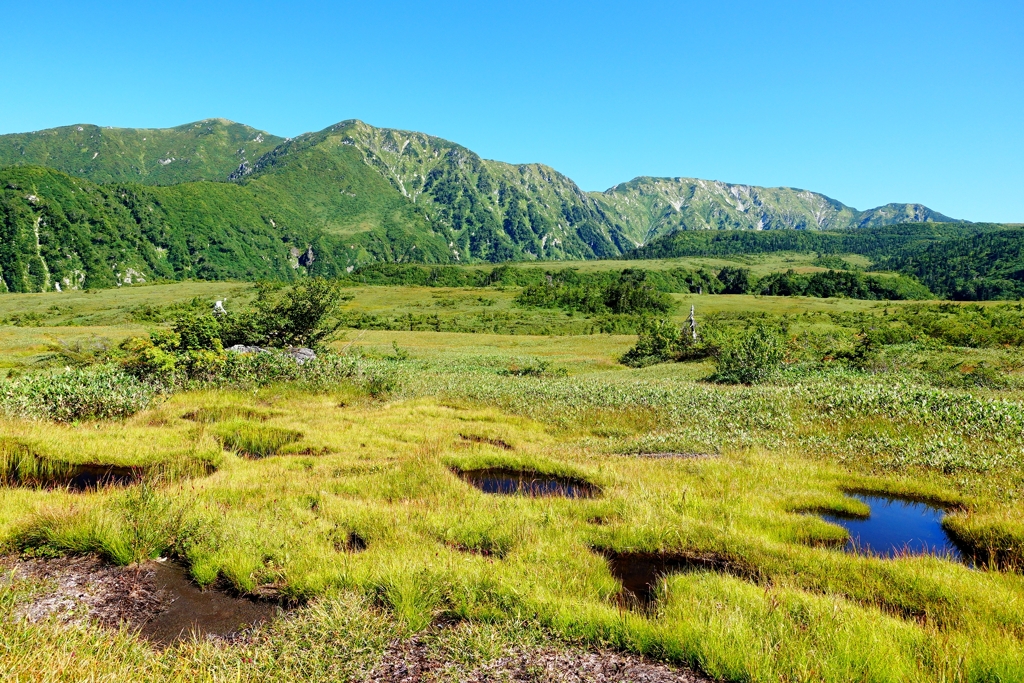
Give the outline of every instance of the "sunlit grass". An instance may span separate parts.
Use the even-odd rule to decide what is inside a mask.
[[[831,374],[787,377],[766,387],[729,387],[699,381],[711,372],[709,363],[672,364],[631,371],[614,362],[634,341],[624,334],[565,337],[421,332],[350,331],[334,347],[378,357],[399,380],[393,392],[376,394],[346,382],[315,392],[283,385],[245,391],[205,390],[162,396],[155,407],[124,420],[66,424],[14,419],[0,420],[0,471],[41,473],[55,463],[137,466],[155,474],[142,485],[80,493],[23,486],[11,475],[0,488],[0,540],[8,551],[49,556],[92,552],[118,564],[175,554],[203,586],[225,581],[241,592],[276,595],[301,607],[239,646],[187,643],[158,653],[125,631],[18,620],[19,606],[46,588],[22,582],[0,584],[0,669],[15,680],[360,680],[375,665],[390,640],[456,619],[467,621],[432,644],[453,661],[480,662],[516,643],[538,643],[556,637],[644,653],[733,681],[1007,681],[1024,679],[1024,520],[1019,499],[1024,486],[1024,409],[1019,391],[955,391],[915,384],[904,377]],[[845,532],[813,512],[866,513],[851,491],[869,491],[926,500],[951,509],[943,523],[959,543],[979,556],[978,569],[927,556],[887,560],[844,553]],[[649,611],[625,609],[602,550],[693,553],[725,559],[726,572],[692,571],[672,575],[659,586],[659,599]],[[600,487],[597,498],[573,499],[486,495],[458,477],[455,470],[503,467],[571,477]],[[376,310],[430,306],[458,316],[481,303],[464,292],[360,287],[352,304]],[[885,303],[702,296],[698,311],[760,306],[779,314],[838,308],[865,310]],[[128,289],[95,305],[76,314],[111,325],[146,297],[207,295],[206,285],[183,283],[170,296],[158,287]],[[54,328],[18,328],[0,341],[2,358],[27,358]],[[567,373],[517,378],[502,371],[541,359]],[[494,307],[507,306],[512,293],[488,292]],[[700,457],[646,458],[638,455],[674,452]]]

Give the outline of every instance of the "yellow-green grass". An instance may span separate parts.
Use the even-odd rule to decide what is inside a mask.
[[[211,301],[221,299],[229,302],[239,296],[243,297],[252,288],[252,284],[232,282],[187,281],[175,283],[127,286],[119,288],[26,294],[5,294],[0,297],[0,319],[14,315],[37,314],[59,325],[86,326],[124,322],[130,310],[142,305],[164,306],[182,302],[193,297],[200,297]]]
[[[316,395],[281,386],[249,392],[219,390],[178,394],[130,420],[66,426],[19,420],[0,421],[2,438],[54,461],[148,466],[197,459],[220,464],[215,473],[89,493],[0,488],[0,542],[34,553],[96,552],[121,563],[174,551],[202,584],[223,578],[242,591],[277,593],[307,605],[240,648],[192,644],[155,654],[128,634],[16,621],[17,604],[42,588],[19,582],[0,589],[0,668],[25,678],[178,680],[358,677],[394,635],[412,633],[441,616],[466,618],[501,642],[540,637],[542,627],[589,644],[602,643],[692,665],[728,680],[951,681],[1024,679],[1024,579],[1013,571],[976,570],[934,558],[883,560],[850,556],[833,547],[843,534],[806,511],[864,512],[842,492],[860,490],[894,493],[953,506],[946,528],[979,547],[1024,549],[1022,434],[1012,431],[1013,409],[989,424],[984,416],[1000,410],[986,391],[921,393],[948,413],[919,414],[915,386],[887,396],[888,378],[808,379],[806,384],[733,389],[695,381],[710,374],[710,364],[672,364],[631,371],[615,361],[635,341],[631,335],[542,336],[420,332],[349,331],[334,347],[384,356],[407,350],[412,358],[395,362],[404,388],[384,403],[351,386]],[[0,358],[24,363],[43,352],[50,337],[119,339],[147,328],[127,321],[132,308],[221,293],[199,282],[124,289],[102,301],[81,293],[82,316],[105,323],[91,327],[0,328]],[[671,576],[653,613],[623,611],[601,549],[714,553],[745,569],[735,575],[700,572]],[[449,316],[511,307],[514,290],[359,287],[347,307],[368,312],[440,311]],[[602,488],[592,501],[488,497],[457,478],[453,468],[524,467],[586,479]],[[681,317],[693,300],[699,315],[757,310],[790,315],[821,311],[881,311],[893,303],[768,297],[679,295]],[[515,378],[500,373],[535,358],[569,370],[569,377]],[[823,407],[830,395],[853,400],[880,392],[879,412],[846,414]],[[676,450],[712,453],[716,457],[663,461],[617,454]],[[29,295],[21,305],[48,308],[62,294]],[[352,532],[369,542],[365,552],[351,552]],[[239,435],[268,448],[257,453],[232,438]],[[309,649],[307,664],[296,664],[299,642]],[[42,660],[57,667],[37,675]],[[813,315],[795,324],[816,326]]]
[[[62,662],[69,648],[80,648],[93,678],[157,677],[171,670],[180,680],[203,680],[210,666],[245,681],[296,671],[290,661],[270,662],[298,638],[311,642],[316,672],[327,635],[354,632],[372,653],[382,650],[386,634],[416,631],[443,614],[483,623],[531,623],[588,643],[603,643],[691,665],[727,680],[893,680],[1018,680],[1024,673],[1024,580],[1019,574],[983,571],[925,556],[886,561],[849,555],[832,547],[843,533],[804,510],[858,510],[842,493],[850,489],[891,491],[965,507],[955,518],[995,518],[1021,526],[1003,471],[971,471],[973,482],[921,468],[880,469],[870,460],[832,458],[800,446],[799,438],[775,445],[722,446],[717,458],[648,459],[614,454],[625,439],[692,427],[687,416],[656,405],[650,415],[633,404],[575,412],[558,403],[502,410],[441,381],[446,368],[424,366],[423,387],[437,386],[440,394],[375,402],[350,389],[315,395],[280,387],[253,392],[212,391],[180,394],[127,422],[67,429],[39,423],[7,422],[4,430],[55,451],[102,449],[121,462],[157,457],[173,448],[199,448],[242,415],[256,424],[302,433],[298,452],[252,460],[225,451],[215,474],[158,485],[150,502],[134,490],[84,494],[0,489],[0,528],[8,541],[35,548],[94,550],[121,560],[159,553],[168,533],[196,580],[207,585],[222,576],[244,592],[276,591],[307,604],[293,621],[273,626],[244,653],[262,666],[247,669],[229,649],[193,644],[160,655],[134,644],[127,633],[104,635],[95,627],[64,634],[51,624],[31,625],[4,617],[0,640],[11,644],[0,656],[10,669],[24,671],[45,652]],[[662,587],[657,609],[650,613],[622,610],[602,549],[712,553],[748,568],[741,576],[696,572],[672,576]],[[451,471],[496,466],[524,467],[586,479],[600,486],[603,494],[591,501],[488,496],[465,483]],[[479,381],[521,396],[534,384],[480,376]],[[627,388],[660,381],[656,372],[615,373]],[[815,416],[792,415],[799,429],[839,434]],[[866,430],[897,431],[897,416],[862,422]],[[695,392],[724,392],[723,400],[740,400],[743,391],[693,386]],[[346,541],[353,531],[368,542],[365,552],[351,552]],[[723,416],[716,430],[743,429],[741,417]],[[0,600],[8,615],[16,608],[19,593]],[[486,440],[506,442],[513,450],[490,446]],[[918,428],[921,440],[935,432]]]

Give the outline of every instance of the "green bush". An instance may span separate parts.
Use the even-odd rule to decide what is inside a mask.
[[[620,362],[631,367],[642,367],[677,359],[681,344],[680,330],[669,320],[652,318],[642,322],[639,331],[637,344],[621,357]]]
[[[49,419],[60,422],[70,422],[93,419],[123,419],[150,407],[156,392],[154,384],[136,378],[115,365],[101,365],[87,368],[75,368],[53,373],[39,373],[0,383],[0,410],[12,416]]]
[[[764,321],[754,321],[742,333],[725,337],[718,352],[715,380],[726,383],[756,384],[769,380],[781,370],[786,354],[786,346],[784,332],[779,327]]]
[[[122,342],[118,348],[124,354],[118,359],[119,363],[124,370],[135,377],[150,378],[155,378],[162,382],[167,382],[173,380],[178,360],[175,354],[154,343],[152,339],[140,337],[130,337]]]
[[[210,351],[221,352],[223,348],[221,337],[222,332],[220,323],[211,313],[185,313],[176,318],[173,327],[174,336],[162,335],[158,341],[163,343],[165,348],[172,348],[178,351]]]
[[[296,347],[321,348],[340,327],[340,322],[332,319],[343,298],[341,282],[319,278],[314,278],[287,288],[265,282],[257,284],[255,301],[250,309],[236,315],[227,315],[219,325],[219,336],[224,345],[228,347],[239,344],[277,348]]]

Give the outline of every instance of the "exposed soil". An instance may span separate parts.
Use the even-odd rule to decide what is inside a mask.
[[[18,616],[33,622],[53,617],[64,623],[80,623],[93,619],[113,628],[122,623],[137,624],[143,622],[159,608],[160,600],[149,572],[143,566],[123,567],[107,565],[93,556],[63,558],[56,560],[20,560],[5,557],[2,564],[5,575],[12,571],[15,578],[44,581],[48,589],[36,599],[22,606]]]
[[[74,557],[51,560],[4,560],[7,571],[13,570],[15,577],[41,580],[50,590],[21,608],[20,616],[33,622],[53,617],[65,623],[80,623],[93,619],[108,627],[123,625],[139,630],[141,636],[157,645],[167,645],[195,634],[199,636],[227,639],[276,616],[279,610],[275,604],[235,597],[218,590],[201,590],[189,580],[183,568],[169,561],[150,562],[129,567],[110,566],[93,557]]]
[[[515,648],[493,661],[473,667],[447,662],[432,653],[428,635],[396,641],[388,648],[382,661],[365,680],[374,683],[414,683],[443,680],[456,680],[466,683],[502,682],[515,683],[708,683],[712,680],[688,670],[675,668],[639,657],[606,650],[590,650],[572,647]]]
[[[504,495],[523,495],[533,497],[560,496],[570,498],[590,498],[600,494],[600,488],[589,482],[578,479],[529,471],[524,471],[505,468],[488,468],[476,470],[455,470],[456,474],[465,481],[486,493]]]

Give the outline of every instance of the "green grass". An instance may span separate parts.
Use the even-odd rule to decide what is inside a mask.
[[[377,358],[399,381],[386,398],[345,382],[315,392],[284,384],[238,392],[221,389],[177,393],[129,419],[70,425],[10,418],[0,423],[9,450],[61,461],[153,466],[200,461],[217,463],[213,472],[192,471],[128,489],[81,493],[0,487],[0,541],[10,549],[50,554],[95,552],[117,563],[176,553],[204,586],[223,579],[241,592],[276,592],[305,606],[236,647],[190,642],[158,653],[128,633],[16,621],[17,606],[46,588],[17,582],[0,591],[0,664],[18,677],[51,679],[238,680],[358,680],[370,670],[392,638],[420,632],[439,620],[464,620],[466,626],[430,641],[453,662],[485,661],[517,643],[556,639],[619,648],[694,667],[727,681],[1008,681],[1024,679],[1024,517],[1020,501],[1024,486],[1024,395],[1020,388],[954,390],[921,382],[905,371],[788,370],[771,386],[737,387],[706,383],[709,363],[681,363],[631,370],[615,362],[636,340],[630,335],[555,336],[418,331],[352,330],[333,347]],[[945,526],[983,564],[978,570],[927,556],[887,560],[849,555],[836,548],[845,533],[809,511],[863,513],[848,491],[895,494],[950,506]],[[675,573],[662,583],[652,611],[623,610],[603,550],[691,553],[721,558],[744,571]],[[800,330],[838,334],[846,317],[896,310],[892,302],[692,295],[701,316],[759,311],[788,316]],[[392,317],[423,309],[463,318],[482,308],[512,312],[513,291],[486,291],[486,306],[477,290],[428,288],[356,287],[348,309]],[[126,333],[144,326],[127,321],[133,308],[222,293],[226,285],[180,284],[76,295],[62,317],[94,321]],[[601,495],[589,500],[488,496],[463,481],[451,470],[484,467],[528,469],[586,480],[600,487]],[[88,327],[12,328],[0,352],[10,360],[57,329],[86,335]],[[914,353],[1012,356],[1016,349],[920,348]],[[674,451],[712,454],[700,459],[646,459],[628,454]],[[518,377],[508,370],[541,362],[564,372]],[[21,302],[46,310],[53,294]],[[366,540],[366,550],[352,552],[352,534]]]
[[[217,430],[218,435],[225,447],[245,457],[262,458],[279,454],[284,447],[299,441],[302,437],[302,432],[245,421],[236,420],[220,426]]]

